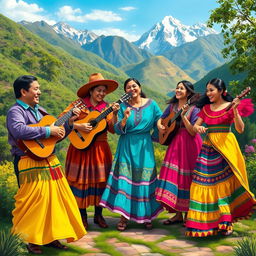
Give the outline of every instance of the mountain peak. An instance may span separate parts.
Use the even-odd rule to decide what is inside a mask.
[[[17,23],[25,26],[31,24],[33,24],[33,22],[25,21],[27,20],[23,20],[19,22],[17,22]]]
[[[171,16],[165,16],[161,22],[163,25],[167,25],[171,24],[176,25],[182,25],[180,21],[177,19]]]
[[[59,22],[52,26],[56,33],[61,34],[66,37],[71,39],[77,42],[81,45],[83,45],[87,43],[89,43],[95,40],[98,36],[94,33],[90,31],[86,30],[80,31],[82,30],[78,30],[72,27],[68,24],[63,22]]]
[[[171,16],[164,16],[163,20],[154,25],[148,32],[144,33],[138,41],[133,43],[142,49],[145,49],[155,54],[160,54],[167,50],[195,40],[199,37],[205,36],[211,34],[218,34],[214,29],[209,28],[204,24],[199,23],[192,26],[184,25],[177,19]]]

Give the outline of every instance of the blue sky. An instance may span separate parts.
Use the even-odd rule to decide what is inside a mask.
[[[181,21],[184,25],[192,25],[196,23],[205,23],[210,15],[210,11],[218,6],[215,0],[82,0],[74,1],[64,0],[0,0],[1,13],[15,21],[19,21],[23,20],[32,21],[45,20],[51,25],[59,21],[63,21],[80,30],[88,29],[93,31],[97,34],[114,35],[118,35],[123,36],[131,41],[138,39],[143,33],[147,31],[155,24],[160,21],[166,16],[170,15]]]

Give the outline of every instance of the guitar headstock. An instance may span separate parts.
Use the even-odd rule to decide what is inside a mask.
[[[86,106],[85,103],[80,99],[77,99],[77,100],[73,102],[73,106],[76,108],[82,109],[87,107]]]
[[[189,106],[190,105],[194,103],[197,98],[198,100],[199,95],[198,94],[194,94],[190,99],[188,99],[186,104]]]
[[[119,100],[121,102],[125,102],[129,100],[132,96],[132,92],[128,92],[130,93],[125,93],[124,96],[123,94]]]
[[[251,89],[251,87],[247,87],[236,97],[240,99],[246,96],[250,93]]]

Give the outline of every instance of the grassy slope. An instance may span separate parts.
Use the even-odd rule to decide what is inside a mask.
[[[83,48],[89,51],[93,52],[113,65],[117,67],[134,63],[140,62],[148,58],[152,55],[144,50],[140,49],[128,41],[121,37],[115,36],[101,36],[95,40],[91,43],[84,45]]]
[[[194,79],[197,80],[201,78],[205,75],[211,70],[223,64],[225,61],[221,53],[221,51],[224,47],[222,34],[216,35],[211,35],[204,37],[202,37],[192,42],[187,43],[178,47],[172,49],[163,53],[163,55],[171,61],[182,69]]]
[[[195,81],[193,79],[177,66],[164,57],[162,56],[154,56],[138,64],[130,65],[122,67],[123,69],[128,75],[136,77],[141,81],[147,86],[154,90],[159,90],[166,94],[168,92],[176,87],[177,82],[184,80],[190,80],[191,82]]]

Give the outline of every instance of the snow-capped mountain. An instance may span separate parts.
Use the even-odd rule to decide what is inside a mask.
[[[154,54],[160,54],[167,50],[195,40],[199,37],[206,36],[210,34],[218,34],[214,29],[209,28],[204,24],[196,24],[192,26],[184,25],[178,20],[171,16],[166,16],[163,20],[152,27],[148,32],[144,33],[138,41],[134,42],[139,48],[147,50]]]
[[[61,22],[58,23],[52,26],[56,33],[61,34],[64,36],[69,38],[77,42],[81,45],[92,42],[93,41],[99,36],[92,32],[87,30],[81,31],[76,29],[65,23]]]

